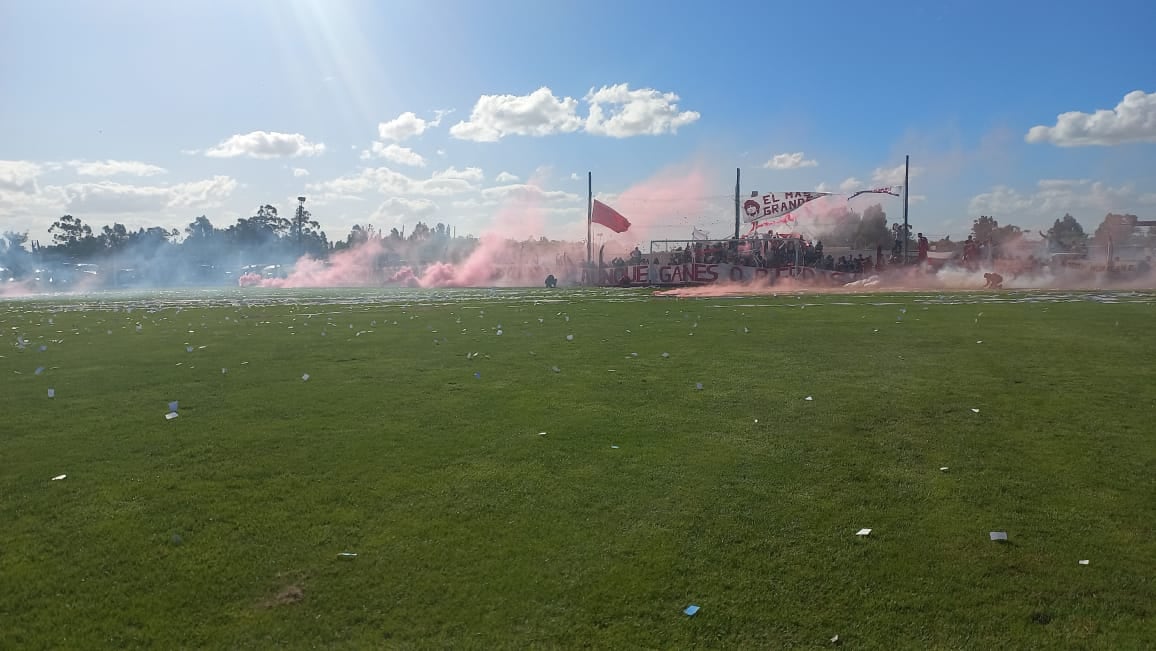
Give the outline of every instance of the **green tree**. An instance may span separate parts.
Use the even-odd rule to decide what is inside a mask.
[[[1057,252],[1082,252],[1086,250],[1088,238],[1081,224],[1071,214],[1067,214],[1061,219],[1057,219],[1048,231],[1040,234],[1048,240],[1050,250]]]
[[[93,235],[91,228],[81,220],[71,215],[64,215],[51,225],[48,231],[53,237],[55,252],[71,258],[87,258],[97,251],[100,243]]]
[[[116,222],[113,226],[104,225],[102,231],[98,238],[102,249],[107,252],[114,253],[123,249],[130,242],[130,235],[124,225]]]
[[[1099,244],[1106,244],[1110,242],[1117,246],[1131,243],[1138,238],[1136,231],[1137,216],[1129,214],[1118,214],[1108,213],[1097,228],[1092,239]]]
[[[999,225],[995,218],[990,216],[982,216],[974,220],[971,232],[974,239],[980,242],[985,242],[994,239],[993,235],[998,231]]]

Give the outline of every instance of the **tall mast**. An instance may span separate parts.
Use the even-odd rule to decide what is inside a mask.
[[[735,221],[735,232],[734,236],[736,240],[739,238],[740,230],[740,204],[741,168],[736,168],[736,181],[734,201]]]
[[[905,159],[904,189],[903,198],[903,222],[904,226],[903,233],[903,264],[907,264],[908,258],[909,225],[908,220],[909,175],[909,154]]]
[[[592,172],[588,172],[588,202],[587,225],[587,242],[588,264],[592,262],[592,226],[591,222],[592,216]]]

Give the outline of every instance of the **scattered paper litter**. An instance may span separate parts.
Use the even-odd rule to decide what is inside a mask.
[[[43,368],[45,367],[38,367],[34,370],[35,375],[41,375],[45,369]]]
[[[836,644],[840,643],[839,642],[839,635],[835,635],[830,639],[831,643]]]
[[[48,398],[54,398],[55,396],[55,391],[53,388],[49,388],[47,391]]]
[[[306,373],[302,375],[302,381],[308,381],[310,377],[311,376],[307,373]]]
[[[1088,565],[1090,564],[1090,560],[1079,560],[1078,563],[1080,565]],[[64,476],[63,475],[59,478],[63,478]]]
[[[499,329],[495,332],[497,336],[501,336],[503,334],[503,330]]]
[[[186,346],[186,350],[188,353],[192,353],[194,349],[194,347],[190,345],[188,346]]]
[[[67,476],[66,474],[63,474],[56,476],[51,479],[52,481],[56,481],[65,479]],[[1081,561],[1081,563],[1085,563],[1086,565],[1086,561]]]
[[[856,532],[857,537],[858,536],[868,536],[872,531],[872,529],[868,528],[862,528]]]
[[[170,412],[166,414],[165,415],[166,420],[171,420],[176,418],[180,415],[176,412]]]
[[[538,436],[543,436],[547,435],[547,432],[542,431],[544,432],[538,432]]]
[[[983,342],[982,340],[978,340],[977,339],[976,344],[982,344]]]
[[[683,612],[688,616],[694,616],[700,609],[700,607],[692,604],[685,608]]]
[[[47,346],[46,345],[42,345],[39,347],[39,351],[42,352],[46,352],[47,348]]]
[[[475,372],[474,375],[475,379],[480,379],[480,372]]]
[[[339,555],[337,556],[345,558],[351,558],[356,557],[359,555],[357,553],[345,552],[341,552],[337,554]]]
[[[554,366],[550,369],[555,373],[560,373],[560,368],[556,366]]]
[[[661,356],[664,358],[669,358],[669,356],[670,356],[668,352],[663,352]]]
[[[813,397],[812,396],[808,396],[803,400],[808,401],[813,401]]]
[[[573,341],[574,337],[573,334],[569,334],[566,336],[566,340],[569,341]]]
[[[702,390],[703,388],[703,384],[700,382],[695,385],[696,390]]]
[[[221,373],[223,374],[227,374],[227,368],[223,367],[222,366]]]
[[[989,537],[991,541],[1007,541],[1008,537],[1007,533],[1002,531],[993,531],[989,533]]]
[[[977,408],[971,408],[971,411],[974,413],[978,413],[981,411]]]
[[[168,404],[169,411],[174,412],[178,411],[179,405],[179,401],[170,401]]]
[[[619,446],[617,445],[611,445],[610,447],[613,449],[619,449]]]
[[[946,472],[949,468],[945,466],[946,467],[941,467],[938,469],[942,472]]]

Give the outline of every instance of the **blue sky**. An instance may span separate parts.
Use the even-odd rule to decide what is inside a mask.
[[[978,214],[1034,228],[1070,212],[1092,229],[1109,210],[1156,217],[1156,47],[1151,40],[1156,4],[1142,2],[1050,3],[1038,2],[739,2],[725,8],[710,3],[473,1],[203,0],[192,2],[43,0],[0,4],[0,228],[43,238],[50,222],[68,212],[92,224],[182,227],[202,213],[222,227],[268,202],[288,211],[301,193],[331,238],[343,238],[354,222],[388,228],[422,220],[455,224],[459,233],[521,228],[560,239],[584,236],[585,171],[593,171],[596,193],[626,214],[646,226],[631,237],[685,237],[693,224],[723,236],[733,228],[734,169],[742,167],[744,195],[749,191],[849,190],[891,183],[905,153],[912,155],[911,221],[929,235],[963,235]],[[889,198],[883,207],[897,218],[901,203]]]

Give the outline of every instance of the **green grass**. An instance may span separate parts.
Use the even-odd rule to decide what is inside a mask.
[[[849,648],[1151,648],[1156,645],[1156,330],[1152,297],[1107,305],[1090,300],[972,303],[969,296],[805,296],[672,300],[628,292],[403,294],[375,303],[335,291],[333,303],[287,292],[290,302],[113,311],[106,305],[0,302],[0,423],[0,648],[693,648],[825,647],[836,633]],[[180,418],[164,420],[169,400],[180,400]],[[1009,532],[1008,545],[987,540],[993,529]],[[703,609],[692,618],[680,612],[692,602]]]

